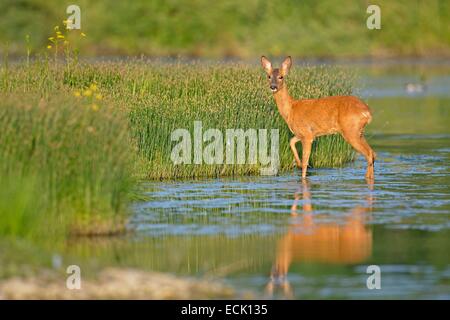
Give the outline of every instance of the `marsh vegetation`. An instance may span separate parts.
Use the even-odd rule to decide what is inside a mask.
[[[265,85],[265,79],[257,66],[231,63],[217,63],[213,64],[151,61],[146,60],[82,63],[60,48],[62,59],[52,55],[11,64],[5,56],[0,72],[0,92],[4,98],[0,103],[0,125],[3,133],[0,138],[0,176],[3,183],[0,196],[9,201],[2,201],[0,207],[2,221],[0,231],[3,235],[20,236],[47,233],[63,234],[68,233],[93,235],[123,232],[129,200],[135,195],[136,181],[144,179],[171,179],[249,175],[259,174],[260,164],[175,165],[170,157],[174,144],[170,135],[176,128],[184,128],[192,132],[194,121],[202,121],[204,127],[225,130],[229,128],[280,129],[280,172],[294,169],[292,154],[288,144],[290,133],[279,114]],[[289,79],[292,84],[292,95],[307,98],[351,94],[354,78],[341,68],[312,66],[299,68]],[[315,167],[340,167],[354,158],[354,151],[338,136],[330,136],[316,140],[310,163]],[[56,31],[61,39],[65,36]],[[50,50],[55,50],[53,42]]]

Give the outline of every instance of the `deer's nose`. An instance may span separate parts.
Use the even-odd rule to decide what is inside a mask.
[[[271,90],[275,90],[278,88],[274,85],[271,85],[270,88]]]

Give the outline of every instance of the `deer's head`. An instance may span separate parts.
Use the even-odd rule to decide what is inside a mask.
[[[290,56],[286,57],[282,63],[280,68],[273,69],[270,61],[264,56],[261,57],[261,64],[267,75],[269,80],[270,90],[275,93],[284,87],[284,78],[288,73],[290,69],[292,64],[292,60]]]

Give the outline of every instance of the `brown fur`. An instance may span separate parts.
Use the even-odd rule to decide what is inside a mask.
[[[354,96],[334,96],[317,99],[307,99],[295,100],[289,95],[284,80],[292,64],[291,58],[287,57],[284,61],[279,69],[273,69],[269,60],[263,56],[261,59],[261,63],[269,78],[270,84],[278,109],[294,136],[291,140],[290,144],[297,166],[302,168],[302,177],[305,179],[313,140],[317,137],[324,135],[339,133],[355,150],[364,155],[368,163],[366,175],[368,179],[374,179],[374,172],[373,168],[376,155],[365,139],[364,136],[364,128],[372,119],[372,115],[368,106],[358,98]],[[302,160],[300,160],[297,150],[295,146],[299,140],[302,144]]]

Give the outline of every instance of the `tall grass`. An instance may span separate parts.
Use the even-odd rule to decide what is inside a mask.
[[[46,99],[27,94],[19,98],[17,94],[3,99],[0,105],[0,175],[2,183],[0,190],[0,234],[16,236],[33,236],[37,234],[63,234],[67,232],[84,233],[100,233],[118,231],[123,221],[128,195],[132,181],[130,174],[132,149],[129,141],[126,119],[113,109],[103,106],[96,110],[92,105],[72,97],[65,97],[60,94]]]

